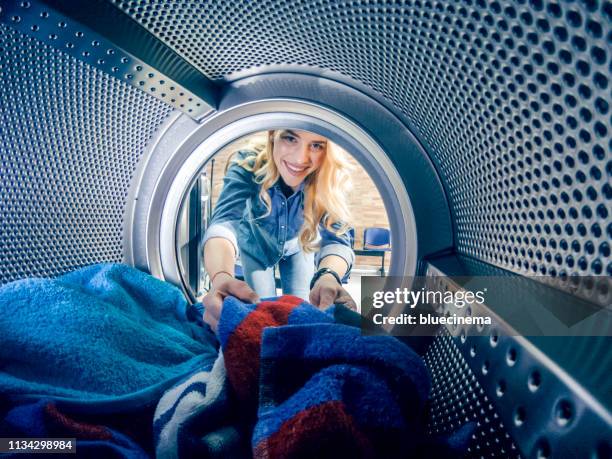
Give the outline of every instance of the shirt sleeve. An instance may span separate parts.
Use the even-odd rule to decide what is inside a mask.
[[[335,255],[340,257],[346,261],[348,268],[344,278],[347,279],[353,266],[355,259],[355,255],[352,247],[353,243],[349,230],[340,236],[327,229],[323,224],[319,224],[319,231],[321,235],[321,249],[319,253],[319,262],[328,255]],[[332,226],[335,230],[339,229],[341,225],[335,222]]]
[[[214,237],[220,237],[229,240],[232,244],[237,255],[239,253],[237,239],[237,229],[245,208],[245,203],[253,191],[255,183],[253,180],[253,174],[238,164],[232,164],[228,169],[223,180],[223,187],[220,195],[212,215],[210,223],[204,235],[203,245],[210,239]]]

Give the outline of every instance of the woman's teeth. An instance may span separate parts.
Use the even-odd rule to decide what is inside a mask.
[[[286,168],[290,171],[288,172],[290,172],[295,175],[298,175],[304,172],[307,168],[308,167],[299,167],[293,166],[286,162],[285,163]]]

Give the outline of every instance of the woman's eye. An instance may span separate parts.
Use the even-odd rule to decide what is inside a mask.
[[[319,152],[324,150],[325,146],[326,145],[322,144],[314,143],[316,144],[312,144],[311,147],[313,150]]]
[[[293,143],[297,140],[296,137],[289,135],[283,135],[282,138],[283,140],[288,142],[289,143]]]

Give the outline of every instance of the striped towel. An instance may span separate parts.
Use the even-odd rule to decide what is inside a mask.
[[[284,296],[252,305],[243,303],[232,297],[225,299],[218,332],[222,351],[212,368],[198,372],[166,393],[157,407],[154,424],[156,452],[159,458],[205,457],[308,458],[312,457],[357,458],[405,457],[445,450],[452,443],[455,457],[466,445],[470,432],[461,432],[460,439],[426,439],[423,428],[424,410],[430,387],[429,375],[421,357],[397,339],[387,336],[362,336],[358,328],[336,322],[343,306],[335,306],[323,312],[293,296]]]

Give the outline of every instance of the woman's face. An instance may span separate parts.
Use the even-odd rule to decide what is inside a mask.
[[[272,153],[275,164],[284,182],[295,191],[308,175],[318,169],[321,165],[325,157],[327,145],[327,139],[319,135],[305,131],[295,130],[280,130],[273,133],[273,148]]]

